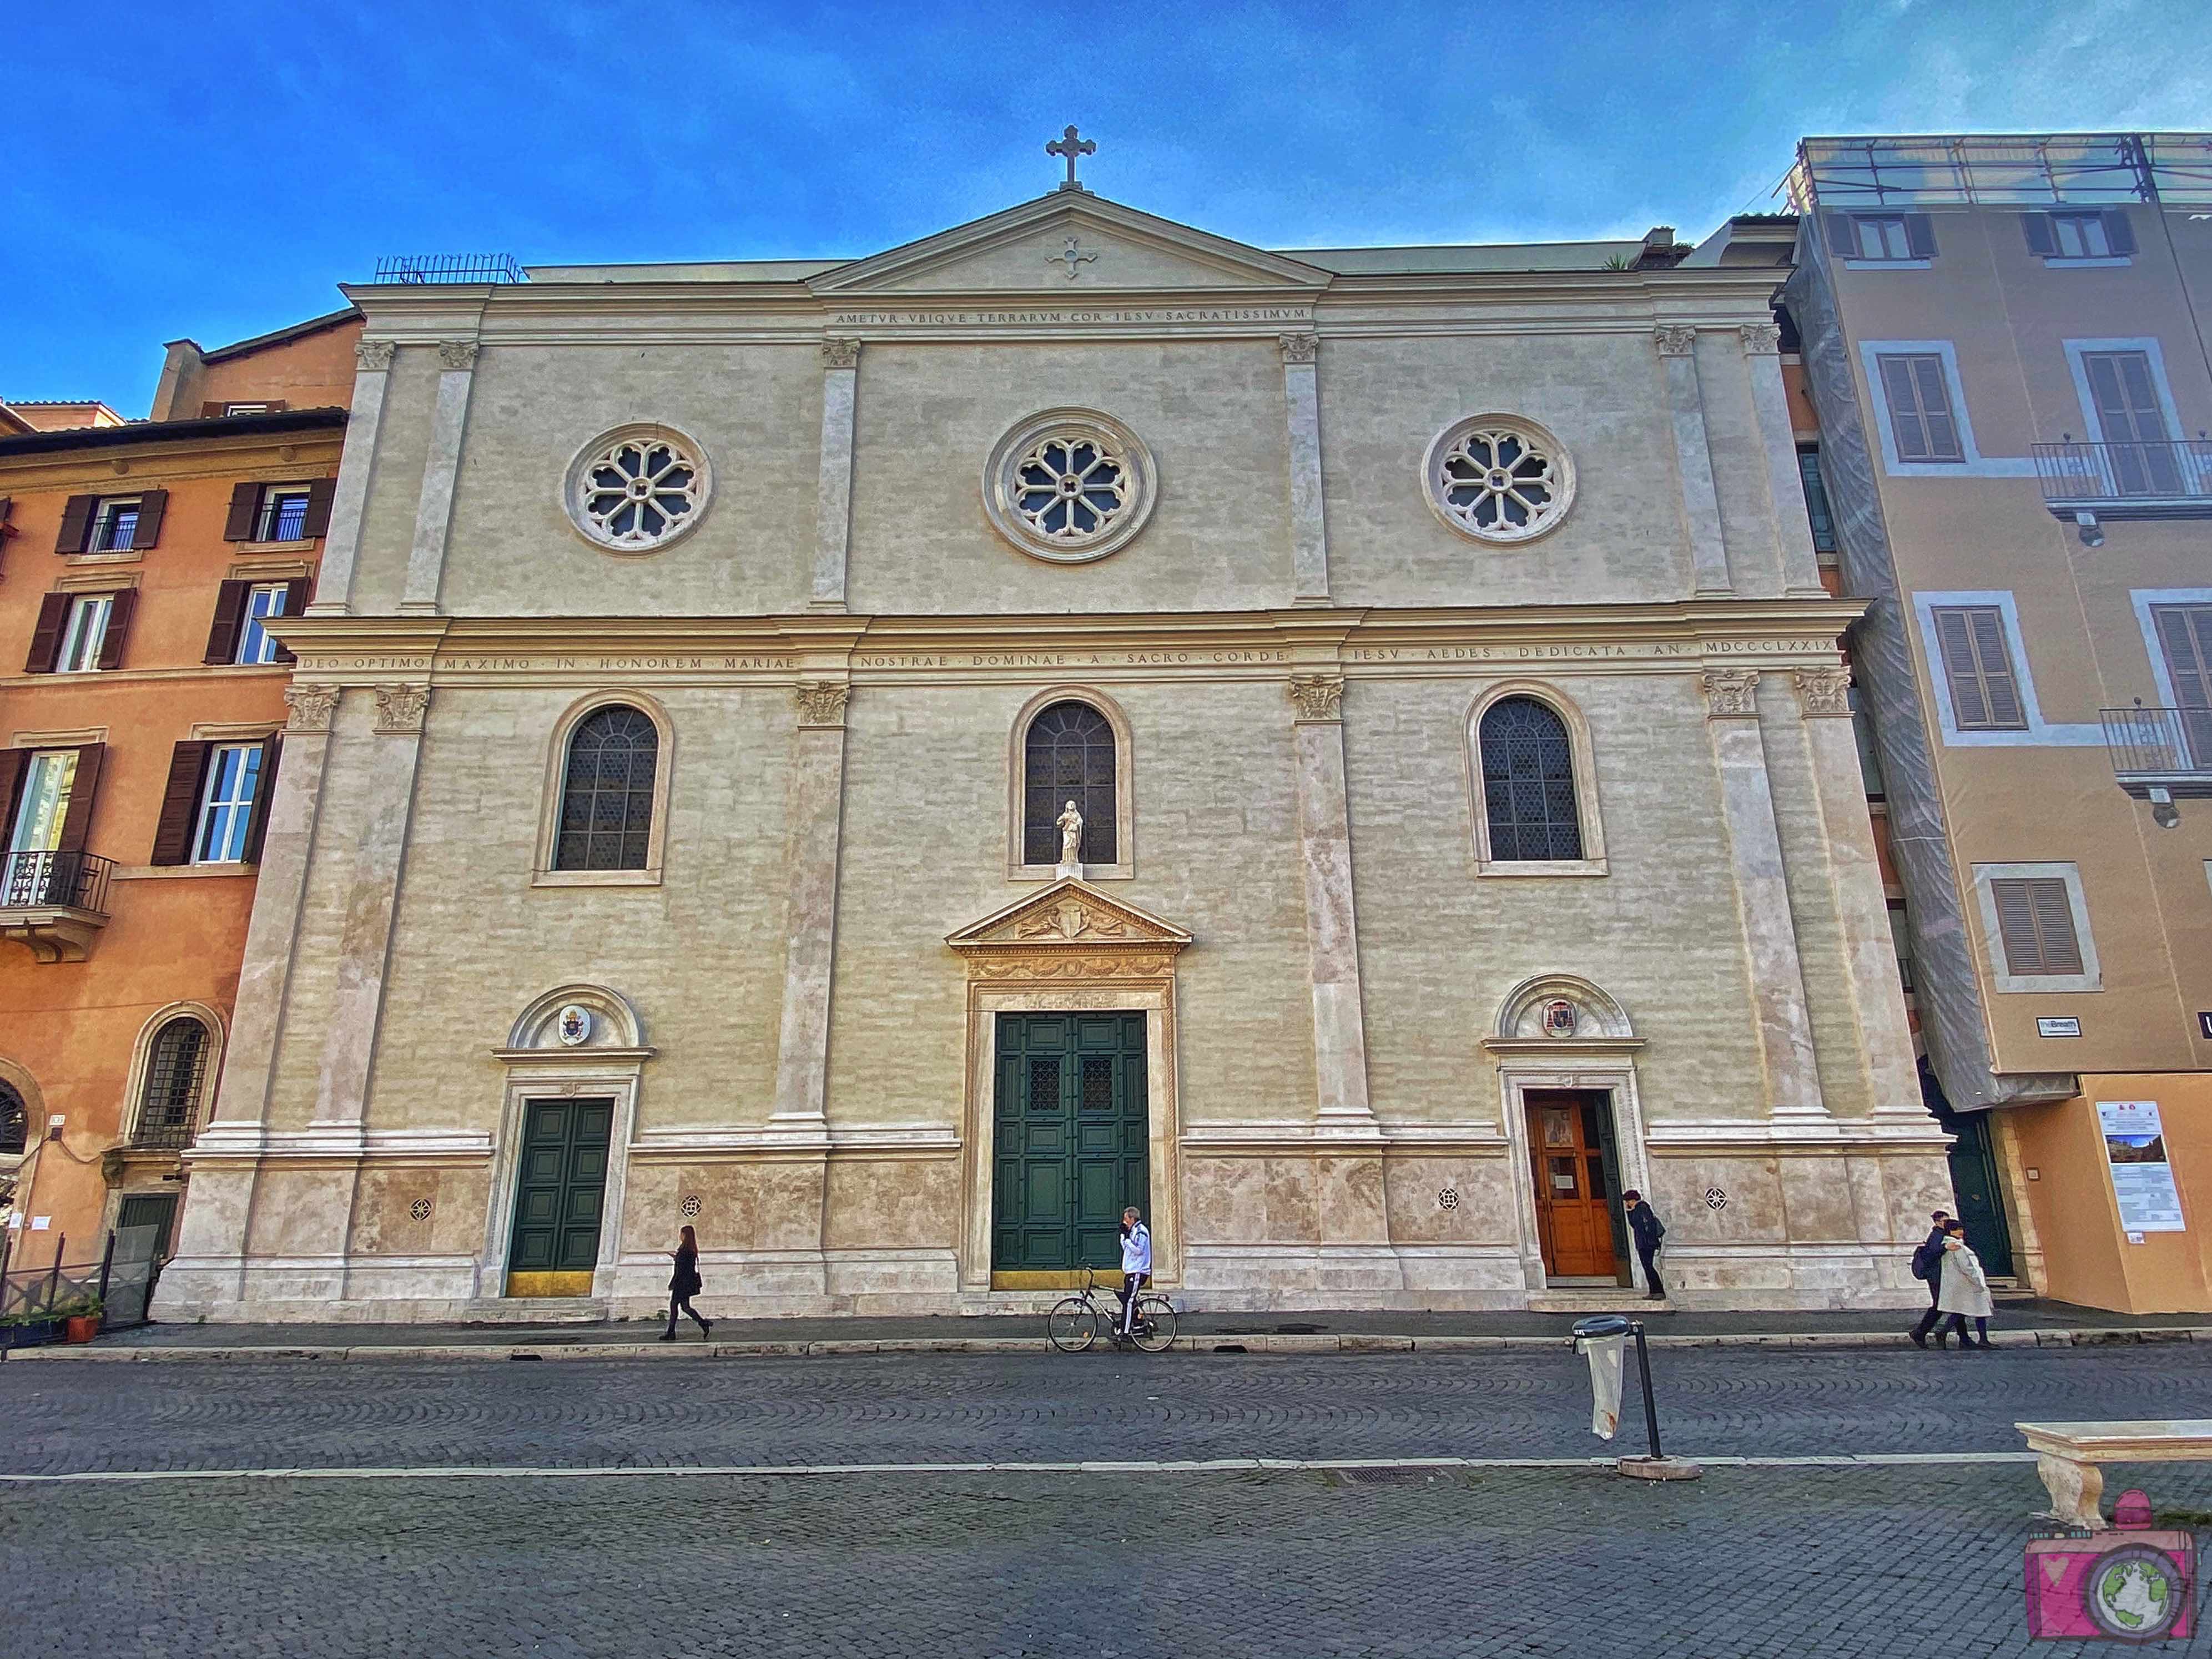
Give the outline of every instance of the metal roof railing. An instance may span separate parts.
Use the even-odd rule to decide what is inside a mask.
[[[510,254],[442,254],[417,256],[388,256],[377,260],[374,280],[378,284],[521,283],[528,280],[526,271]]]

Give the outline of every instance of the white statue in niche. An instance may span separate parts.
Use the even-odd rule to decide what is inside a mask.
[[[1080,848],[1084,819],[1074,800],[1069,799],[1055,822],[1061,833],[1061,852],[1058,874],[1081,876]]]

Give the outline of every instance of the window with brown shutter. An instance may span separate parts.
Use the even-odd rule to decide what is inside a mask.
[[[64,592],[43,594],[25,665],[26,673],[52,673],[59,652],[61,638],[73,595]]]
[[[98,667],[103,671],[123,667],[125,641],[135,611],[138,593],[133,589],[123,589],[112,594],[98,658]]]
[[[230,664],[234,660],[239,631],[252,583],[245,580],[225,580],[220,585],[212,625],[203,661],[209,664]]]
[[[244,862],[257,865],[261,858],[282,752],[282,733],[272,733],[264,740],[256,792],[241,858]]]
[[[230,498],[223,535],[225,540],[235,542],[250,541],[253,536],[260,495],[260,485],[255,482],[235,483]]]
[[[56,850],[61,852],[82,852],[87,849],[92,813],[106,745],[94,744],[77,746],[76,768],[70,781],[69,797]]]
[[[55,551],[61,555],[81,554],[87,550],[94,516],[99,499],[96,495],[73,495],[66,500]]]
[[[1994,878],[1990,884],[1997,916],[2007,972],[2013,975],[2079,975],[2084,969],[2066,881],[2057,878]]]
[[[1877,358],[1897,458],[1901,462],[1962,463],[1965,458],[1941,356],[1934,353],[1882,354]]]
[[[139,498],[138,516],[131,534],[130,546],[134,550],[150,549],[156,545],[166,509],[167,491],[151,489],[142,493]]]
[[[326,477],[311,481],[308,489],[308,500],[305,521],[301,533],[303,540],[324,537],[328,532],[337,479]]]
[[[0,850],[11,848],[22,782],[32,751],[27,749],[0,749]]]
[[[291,617],[301,616],[312,599],[314,583],[312,578],[297,578],[286,582],[283,616]],[[297,662],[296,654],[279,642],[276,647],[273,661],[288,664]]]
[[[1938,647],[1957,728],[1961,731],[2026,730],[2027,724],[2000,610],[1994,606],[1935,607],[1934,611]]]
[[[177,866],[191,863],[191,842],[197,820],[203,776],[210,744],[204,741],[185,741],[174,744],[171,766],[157,821],[150,864],[155,866]]]

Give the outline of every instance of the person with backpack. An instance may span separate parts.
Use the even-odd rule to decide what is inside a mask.
[[[1984,1267],[1967,1242],[1964,1223],[1954,1218],[1947,1223],[1938,1305],[1958,1337],[1960,1350],[1989,1350],[1988,1321],[1994,1310]],[[1970,1336],[1966,1322],[1972,1317],[1979,1340]]]
[[[674,1340],[678,1310],[689,1316],[700,1328],[703,1340],[711,1337],[711,1322],[697,1313],[690,1299],[704,1287],[697,1268],[698,1249],[694,1228],[687,1224],[682,1227],[679,1248],[674,1254],[674,1267],[669,1286],[670,1298],[667,1328],[659,1340]]]
[[[1626,1189],[1622,1194],[1627,1220],[1647,1283],[1647,1299],[1663,1299],[1666,1292],[1655,1262],[1667,1229],[1638,1189]]]
[[[1934,1332],[1942,1316],[1940,1307],[1942,1269],[1948,1213],[1940,1209],[1931,1212],[1932,1229],[1926,1240],[1916,1249],[1911,1261],[1913,1277],[1925,1281],[1931,1302],[1929,1310],[1909,1334],[1915,1346],[1925,1349],[1928,1334]],[[1943,1337],[1937,1334],[1938,1346],[1942,1346]]]

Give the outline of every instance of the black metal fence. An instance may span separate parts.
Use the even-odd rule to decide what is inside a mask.
[[[39,1234],[0,1234],[0,1351],[19,1346],[39,1346],[61,1340],[60,1322],[71,1315],[98,1312],[103,1329],[129,1328],[147,1322],[159,1268],[160,1225],[148,1225],[109,1231],[97,1256],[71,1261],[67,1235],[54,1234],[51,1257],[38,1247]]]
[[[2094,503],[2100,507],[2133,501],[2160,501],[2186,504],[2212,502],[2212,440],[2101,443],[2072,442],[2033,444],[2034,462],[2046,503]]]
[[[2163,785],[2181,793],[2199,793],[2190,786],[2212,786],[2212,709],[2136,706],[2100,711],[2114,772],[2122,781]]]
[[[104,915],[113,860],[81,851],[8,852],[0,861],[0,908],[70,907]]]
[[[513,256],[503,254],[445,254],[420,256],[390,256],[378,259],[374,280],[378,283],[403,284],[465,283],[520,283],[528,281],[526,274]]]

